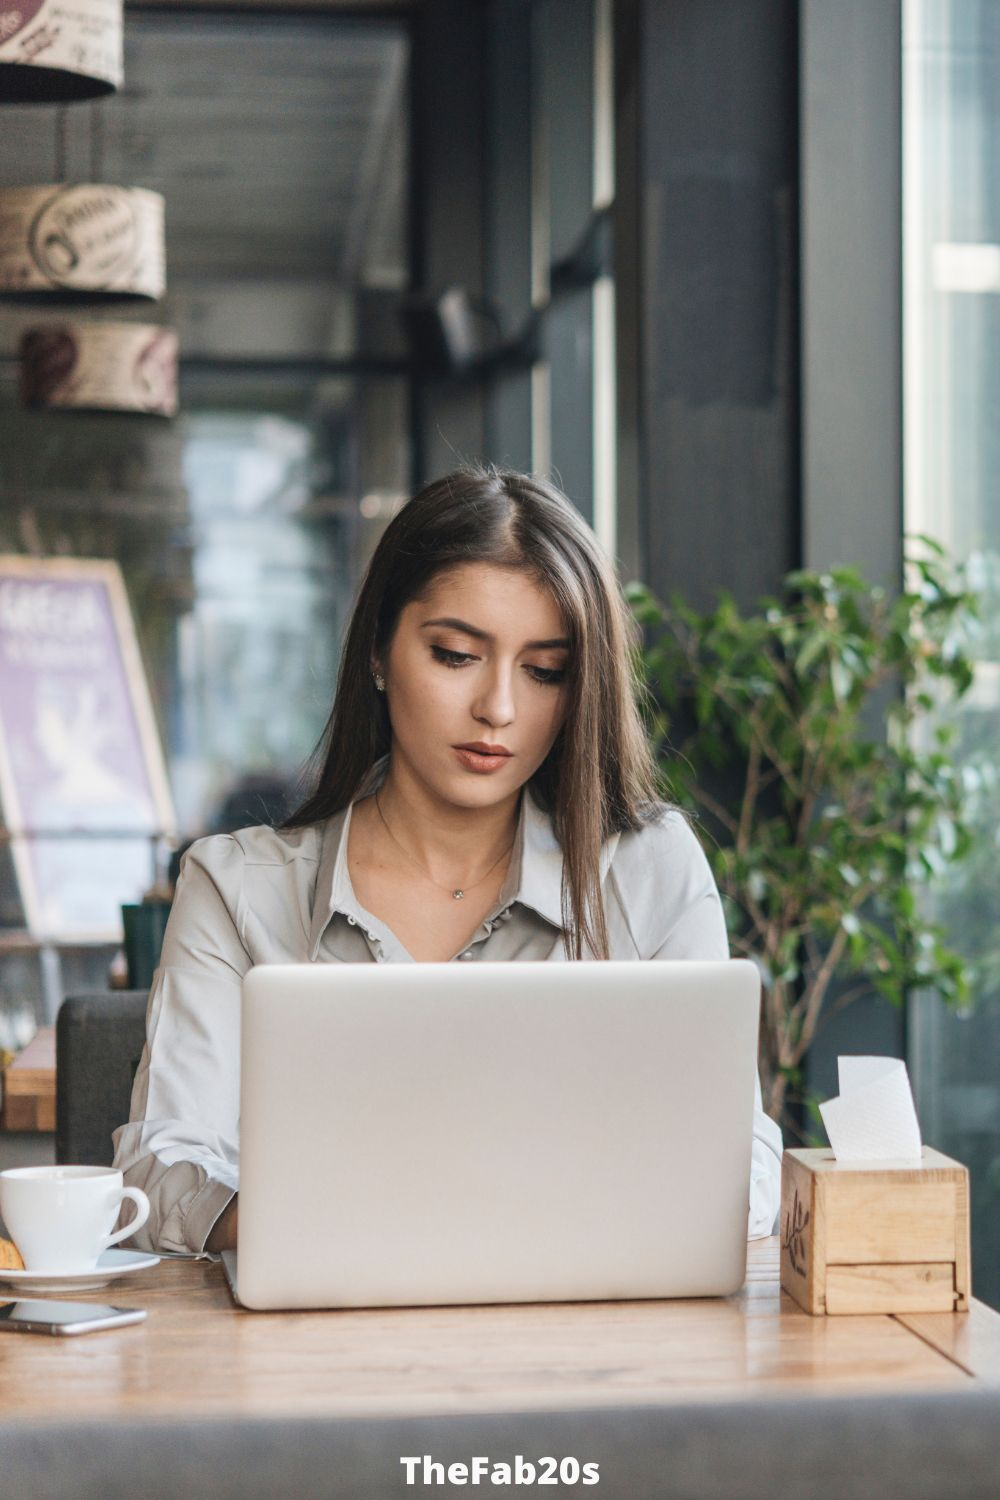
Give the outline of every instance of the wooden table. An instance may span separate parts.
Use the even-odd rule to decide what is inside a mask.
[[[56,1040],[54,1027],[41,1028],[3,1073],[3,1097],[0,1112],[0,1129],[13,1132],[54,1132],[56,1124]]]
[[[56,1039],[54,1026],[38,1030],[33,1039],[14,1059],[4,1071],[0,1083],[2,1102],[0,1106],[0,1170],[15,1167],[50,1165],[55,1162],[56,1096]]]
[[[143,1500],[210,1494],[218,1500],[389,1500],[421,1494],[469,1496],[468,1481],[406,1483],[400,1456],[424,1455],[447,1464],[481,1455],[513,1465],[516,1455],[598,1461],[601,1500],[858,1500],[943,1500],[995,1500],[1000,1460],[1000,1318],[977,1303],[967,1315],[811,1317],[779,1291],[777,1240],[751,1244],[747,1285],[731,1298],[679,1301],[252,1314],[234,1307],[219,1264],[176,1259],[80,1299],[149,1308],[145,1324],[74,1339],[0,1334],[0,1495],[79,1500],[134,1494],[139,1473]],[[531,1493],[532,1489],[487,1485],[477,1493]]]
[[[74,1339],[0,1335],[0,1387],[7,1416],[121,1418],[204,1416],[358,1416],[541,1410],[789,1395],[941,1390],[954,1392],[1000,1381],[1000,1317],[979,1303],[966,1315],[810,1317],[779,1290],[777,1238],[750,1243],[747,1284],[729,1299],[253,1314],[234,1306],[219,1263],[166,1259],[155,1269],[79,1299],[149,1308],[147,1323]]]
[[[779,1290],[777,1238],[750,1243],[747,1285],[733,1298],[681,1301],[303,1313],[249,1313],[234,1306],[219,1263],[165,1258],[155,1270],[78,1299],[149,1308],[146,1324],[73,1340],[0,1337],[0,1386],[7,1411],[27,1415],[130,1415],[428,1413],[738,1398],[744,1396],[996,1386],[1000,1390],[1000,1316],[974,1300],[971,1313],[811,1318]],[[6,1069],[1,1129],[50,1132],[55,1124],[55,1030],[45,1027]]]

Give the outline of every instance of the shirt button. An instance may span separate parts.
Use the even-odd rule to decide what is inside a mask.
[[[460,959],[465,960],[471,960],[474,956],[471,950],[467,950],[460,954]]]
[[[372,932],[368,932],[367,934],[368,940],[374,942],[376,939],[375,934]]]
[[[349,925],[356,925],[356,920],[354,916],[348,914],[347,919]]]

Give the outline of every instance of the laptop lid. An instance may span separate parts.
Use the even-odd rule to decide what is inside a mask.
[[[241,1303],[252,1308],[343,1307],[694,1296],[730,1293],[744,1280],[760,984],[750,962],[616,962],[262,966],[250,971],[243,984],[238,1286]]]

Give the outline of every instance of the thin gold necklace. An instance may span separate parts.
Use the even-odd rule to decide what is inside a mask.
[[[483,883],[497,866],[512,851],[514,840],[480,879],[470,886],[463,888],[452,888],[442,886],[429,875],[420,862],[405,849],[393,833],[382,813],[377,789],[374,798],[379,816],[391,839],[410,861],[420,869],[425,878],[439,889],[448,891],[456,901],[464,898],[466,890],[473,890]]]

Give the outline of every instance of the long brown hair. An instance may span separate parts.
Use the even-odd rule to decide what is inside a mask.
[[[599,958],[608,958],[608,935],[600,885],[600,847],[611,834],[641,827],[657,815],[654,765],[636,701],[642,687],[635,676],[631,617],[611,567],[592,532],[568,499],[553,485],[540,478],[491,467],[465,467],[427,485],[399,511],[384,532],[371,559],[350,622],[340,666],[333,709],[311,764],[320,767],[314,790],[283,825],[292,829],[325,820],[351,803],[374,762],[391,749],[391,731],[385,699],[374,687],[372,661],[385,658],[402,609],[423,594],[438,573],[461,564],[484,563],[525,570],[548,591],[562,613],[570,643],[567,670],[567,716],[546,759],[530,780],[531,792],[550,817],[563,854],[562,914],[567,957],[582,959],[584,943]]]

